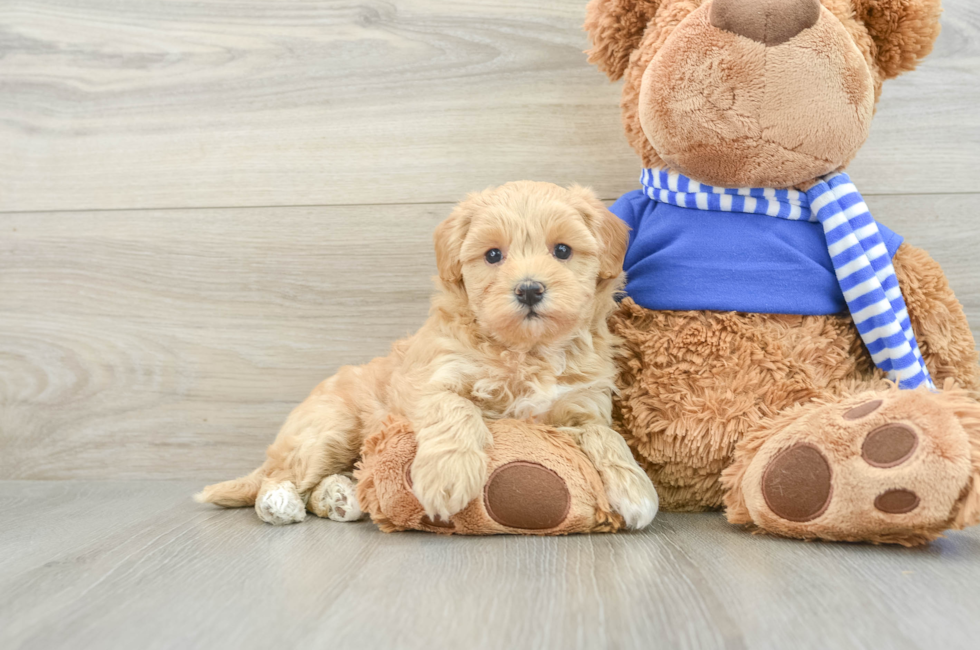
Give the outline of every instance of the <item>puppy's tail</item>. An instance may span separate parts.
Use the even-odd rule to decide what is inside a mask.
[[[194,495],[194,500],[200,503],[213,503],[219,506],[230,508],[249,506],[254,504],[265,475],[264,468],[260,467],[248,475],[235,479],[207,486],[200,492]]]

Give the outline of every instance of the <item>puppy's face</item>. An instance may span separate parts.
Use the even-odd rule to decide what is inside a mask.
[[[611,300],[612,291],[600,291],[619,281],[628,238],[628,228],[586,189],[575,187],[567,189],[545,183],[517,182],[469,196],[436,231],[436,247],[441,279],[448,290],[462,291],[482,331],[508,346],[521,348],[562,339],[594,320],[599,299]]]

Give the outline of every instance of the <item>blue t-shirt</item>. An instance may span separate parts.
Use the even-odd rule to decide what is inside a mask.
[[[640,189],[621,196],[610,209],[631,227],[630,240],[624,266],[627,276],[626,293],[639,305],[652,310],[704,310],[811,315],[823,315],[847,312],[847,306],[835,275],[822,226],[818,223],[794,221],[763,215],[684,208],[652,200]],[[903,238],[879,223],[878,227],[890,255],[894,255]]]

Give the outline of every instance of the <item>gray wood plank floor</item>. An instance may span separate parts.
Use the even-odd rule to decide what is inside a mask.
[[[316,519],[281,529],[261,523],[251,510],[221,510],[191,502],[188,495],[198,486],[185,482],[0,482],[0,508],[5,514],[0,533],[0,648],[128,648],[606,648],[975,648],[980,628],[977,606],[980,594],[980,530],[960,532],[920,549],[797,542],[751,535],[728,525],[719,514],[663,514],[644,533],[550,538],[503,537],[459,539],[420,533],[382,534],[369,523],[343,524]]]

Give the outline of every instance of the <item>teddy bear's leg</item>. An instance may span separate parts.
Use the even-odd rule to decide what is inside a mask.
[[[860,393],[827,403],[809,403],[776,418],[768,426],[745,437],[736,448],[734,463],[723,473],[728,518],[732,523],[751,524],[765,531],[788,537],[914,545],[935,539],[946,529],[970,526],[980,521],[980,404],[949,382],[946,390],[934,394],[925,389],[904,392],[896,388]]]
[[[623,517],[612,510],[597,469],[568,432],[543,425],[514,420],[498,420],[487,423],[495,441],[488,451],[487,480],[479,497],[448,519],[428,517],[413,491],[411,469],[417,446],[413,428],[405,421],[391,420],[378,432],[366,438],[356,471],[358,503],[384,532],[414,529],[443,534],[487,535],[506,534],[556,535],[590,532],[614,532],[624,526]]]
[[[343,522],[360,520],[364,515],[358,503],[356,495],[356,483],[349,472],[325,477],[310,494],[307,503],[307,509],[320,517]]]

